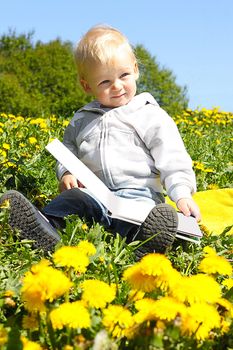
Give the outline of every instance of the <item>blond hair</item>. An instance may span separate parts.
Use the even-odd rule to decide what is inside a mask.
[[[136,58],[133,49],[128,40],[121,32],[114,28],[106,25],[98,25],[91,28],[81,39],[78,43],[75,52],[75,59],[79,76],[81,78],[83,78],[87,70],[89,65],[95,63],[107,64],[111,64],[111,60],[116,57],[118,50],[127,49],[135,62],[136,62]]]

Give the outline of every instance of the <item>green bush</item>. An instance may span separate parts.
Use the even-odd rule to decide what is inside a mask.
[[[69,116],[80,107],[90,101],[90,97],[86,96],[77,81],[77,74],[73,54],[73,47],[71,42],[63,42],[59,39],[44,43],[38,41],[33,44],[33,33],[17,35],[13,32],[8,33],[10,34],[0,36],[0,111],[17,115],[25,115],[33,117],[40,115],[48,116],[52,114],[65,116]],[[139,61],[140,71],[140,77],[138,83],[138,92],[149,91],[157,100],[166,111],[172,115],[179,113],[187,106],[186,89],[178,86],[175,81],[175,77],[170,70],[161,68],[154,58],[141,46],[136,46],[135,51]]]

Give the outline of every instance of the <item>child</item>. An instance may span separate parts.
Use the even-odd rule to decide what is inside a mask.
[[[115,195],[140,201],[153,201],[154,207],[141,226],[108,217],[106,208],[87,191],[60,163],[57,167],[57,176],[60,182],[61,194],[49,203],[43,210],[44,217],[20,193],[13,191],[9,191],[2,197],[1,201],[7,198],[11,201],[11,225],[20,229],[25,237],[34,238],[38,245],[50,250],[60,237],[54,228],[61,228],[67,215],[76,214],[90,222],[99,222],[108,230],[127,237],[127,242],[134,240],[147,241],[135,252],[138,258],[150,252],[156,252],[165,253],[168,248],[172,246],[176,233],[178,221],[176,211],[170,206],[164,203],[163,186],[166,190],[168,195],[176,204],[178,209],[186,216],[193,215],[200,221],[200,214],[199,209],[192,197],[196,187],[194,174],[192,168],[192,162],[186,151],[176,126],[172,119],[159,106],[152,96],[148,93],[136,94],[136,82],[139,76],[138,66],[133,50],[128,41],[118,30],[107,26],[97,26],[92,28],[86,33],[78,44],[75,53],[78,72],[80,82],[85,92],[94,96],[96,100],[81,108],[74,116],[64,133],[64,144],[104,182]]]

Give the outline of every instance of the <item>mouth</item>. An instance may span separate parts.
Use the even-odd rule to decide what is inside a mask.
[[[118,99],[126,95],[125,93],[122,94],[114,96],[111,97],[114,99]]]

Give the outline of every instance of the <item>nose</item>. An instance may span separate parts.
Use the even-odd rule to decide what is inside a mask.
[[[115,90],[121,90],[122,86],[121,81],[118,79],[114,81],[112,85],[112,89]]]

